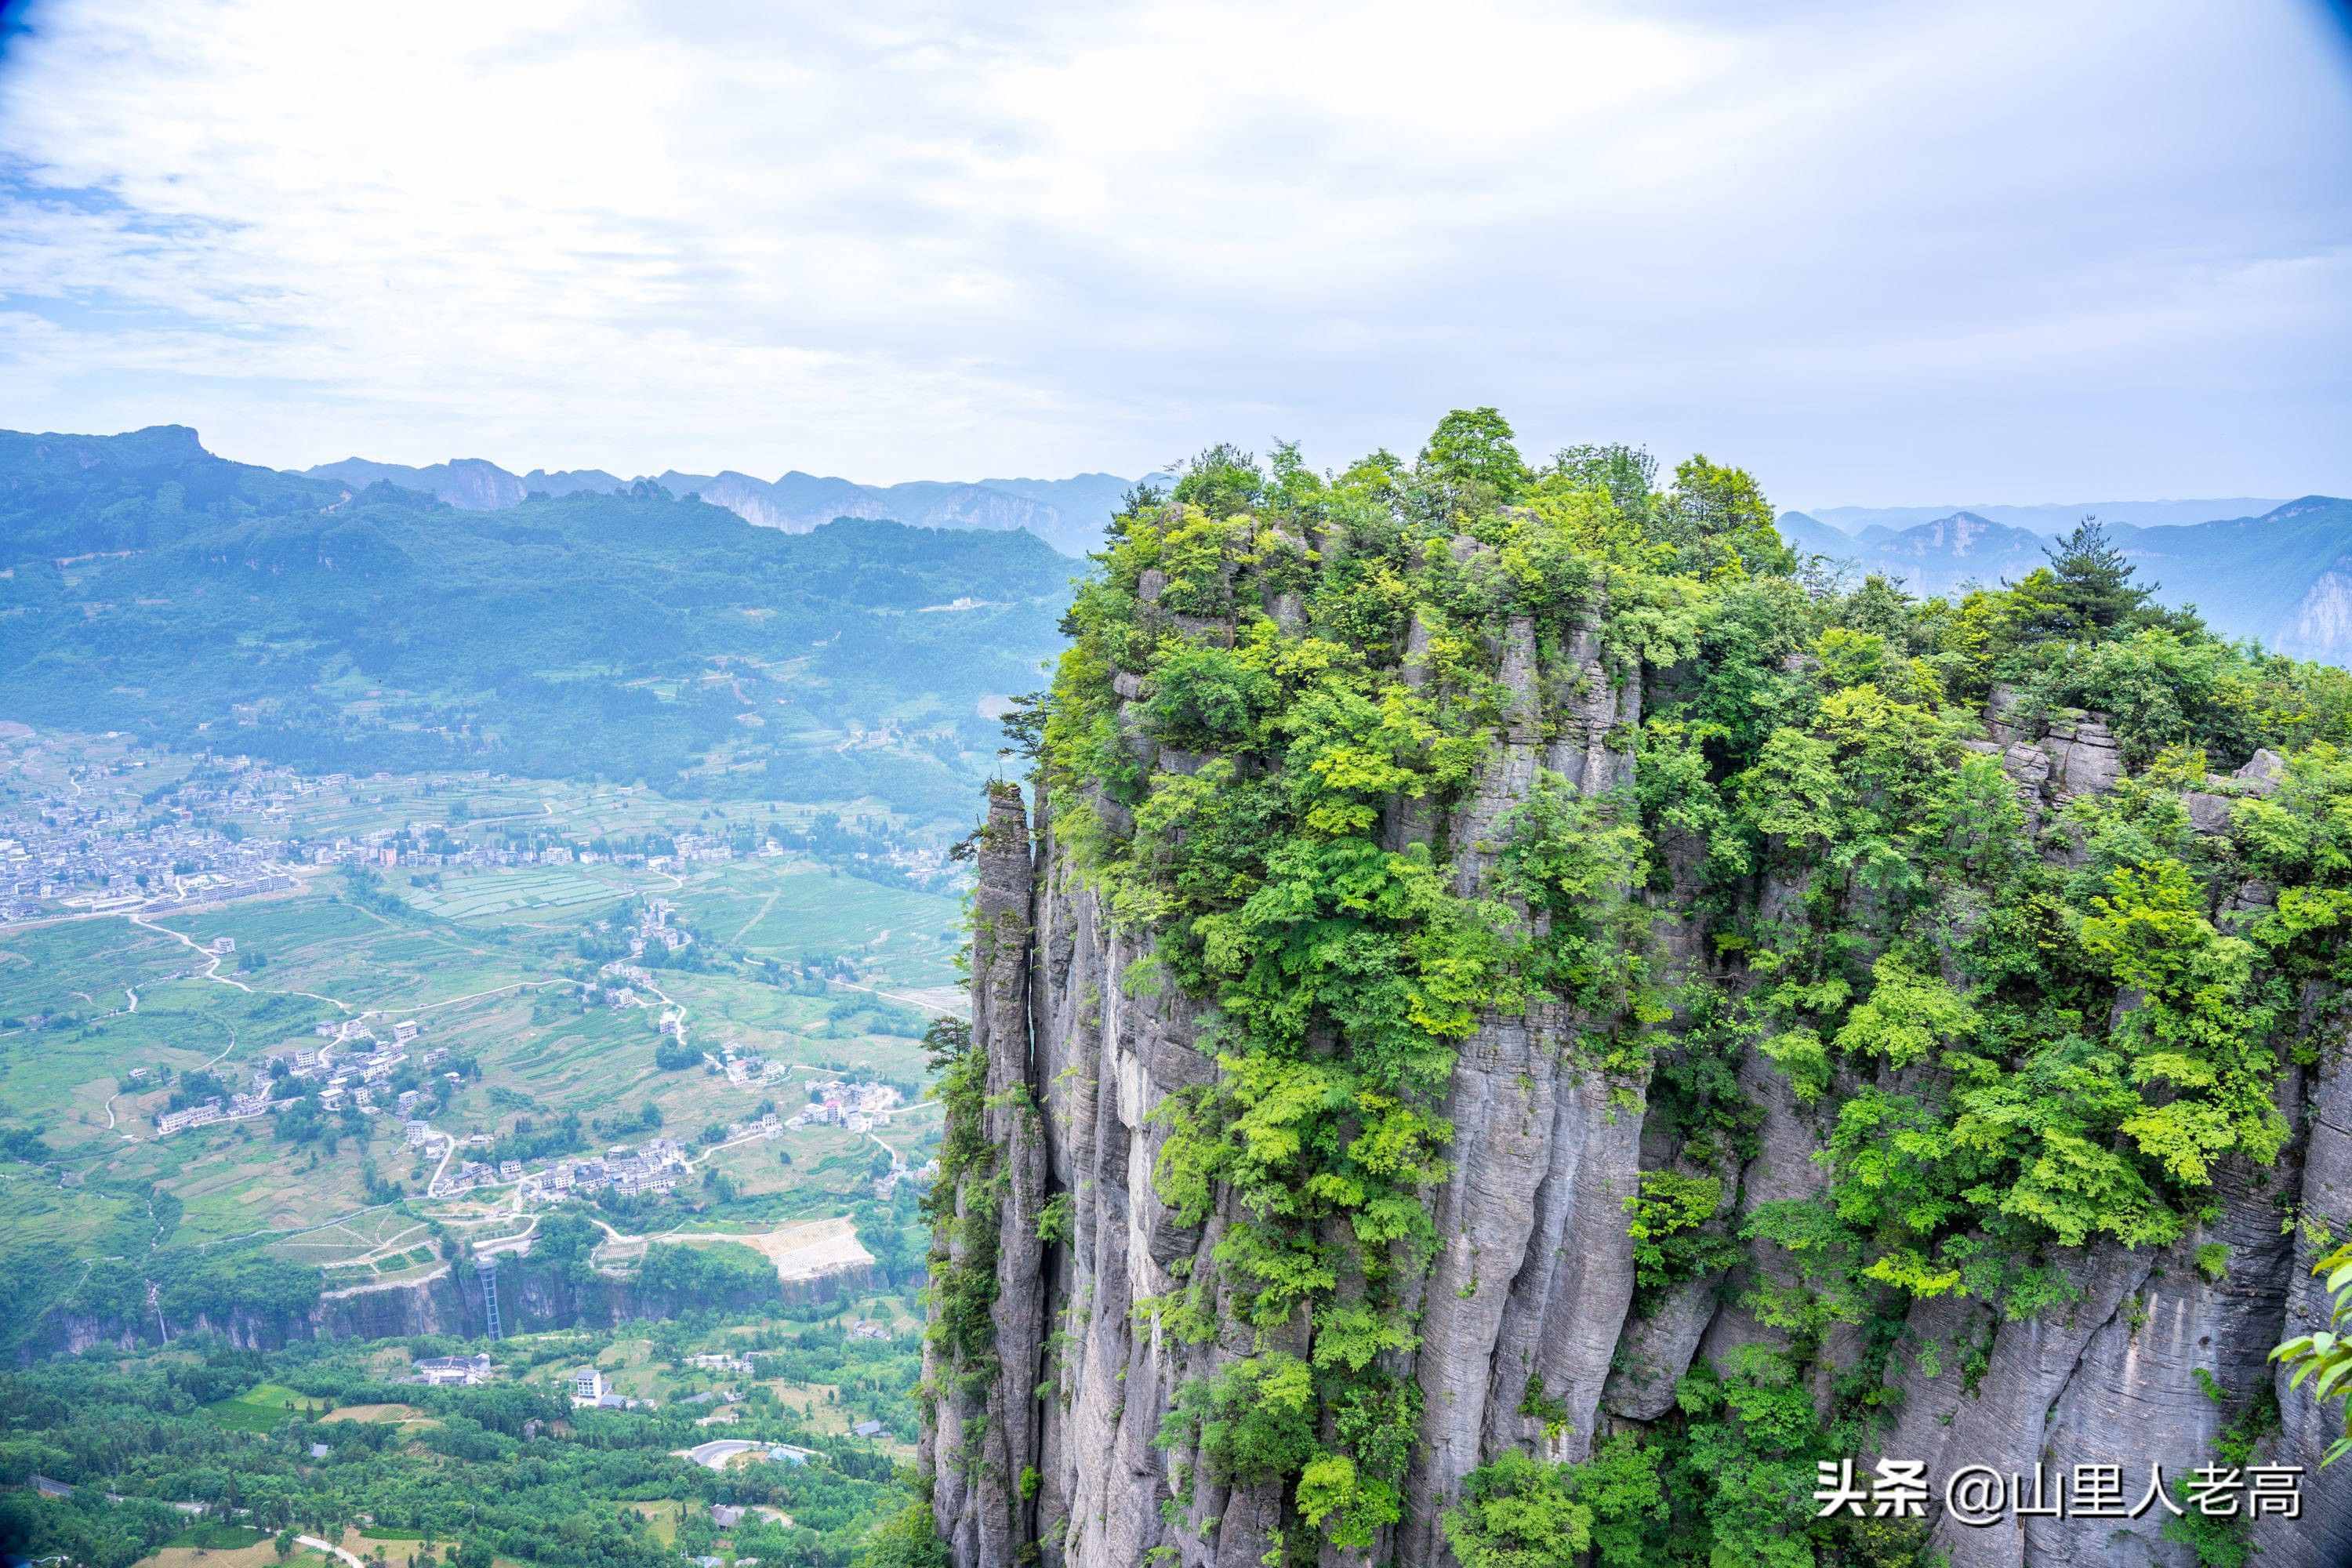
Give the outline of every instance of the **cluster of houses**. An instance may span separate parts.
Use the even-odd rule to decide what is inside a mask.
[[[689,1173],[685,1148],[674,1140],[657,1137],[640,1146],[614,1146],[600,1156],[561,1159],[537,1173],[526,1173],[518,1162],[503,1162],[494,1169],[469,1160],[434,1188],[434,1195],[447,1195],[477,1186],[520,1182],[522,1200],[555,1202],[585,1191],[607,1187],[619,1195],[672,1192]]]
[[[745,1050],[740,1042],[730,1038],[722,1043],[718,1058],[719,1064],[729,1081],[739,1086],[755,1087],[788,1076],[792,1069],[789,1064],[775,1062],[757,1053]]]
[[[727,1129],[728,1142],[732,1142],[755,1138],[773,1139],[781,1136],[784,1130],[783,1124],[775,1112],[770,1111],[753,1119],[729,1124]]]
[[[940,1168],[936,1158],[931,1158],[919,1167],[910,1170],[895,1163],[891,1170],[876,1178],[872,1189],[877,1200],[888,1201],[901,1183],[912,1183],[919,1193],[937,1181]]]
[[[853,1131],[867,1131],[898,1107],[903,1098],[899,1090],[885,1083],[840,1080],[809,1085],[809,1103],[783,1123],[790,1129],[814,1125],[839,1126]]]
[[[159,1137],[220,1121],[257,1119],[289,1103],[275,1093],[279,1078],[292,1079],[316,1096],[320,1109],[333,1112],[352,1105],[363,1115],[382,1114],[386,1108],[376,1100],[395,1072],[410,1058],[407,1047],[418,1037],[423,1026],[409,1020],[392,1026],[392,1040],[387,1044],[359,1020],[341,1020],[317,1026],[318,1044],[293,1044],[271,1052],[251,1075],[248,1090],[233,1094],[225,1105],[218,1097],[160,1115],[155,1121]],[[422,1101],[422,1090],[400,1090],[390,1109],[404,1117]],[[425,1051],[421,1065],[428,1070],[447,1058],[446,1048]],[[216,952],[234,952],[233,939],[222,937],[211,944]],[[409,1138],[412,1144],[424,1142],[414,1130],[422,1123],[411,1121]]]
[[[67,795],[35,798],[0,812],[0,923],[72,914],[163,913],[210,902],[282,890],[298,885],[288,865],[284,840],[258,836],[232,837],[209,825],[198,825],[189,806],[146,808],[128,794],[106,798]]]
[[[678,863],[719,863],[731,861],[736,858],[734,850],[727,840],[694,833],[681,833],[675,836],[676,855],[673,858]]]
[[[266,1093],[245,1093],[233,1096],[226,1106],[217,1095],[184,1108],[161,1113],[154,1121],[158,1137],[168,1137],[182,1131],[224,1121],[251,1120],[267,1115],[273,1107]]]
[[[668,900],[655,898],[647,900],[632,942],[633,952],[641,953],[650,946],[658,945],[673,954],[692,944],[693,938],[691,933],[670,923],[677,910]]]

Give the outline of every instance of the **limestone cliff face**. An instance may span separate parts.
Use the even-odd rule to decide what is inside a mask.
[[[360,1341],[445,1334],[471,1338],[488,1331],[479,1277],[470,1263],[445,1264],[412,1281],[327,1290],[305,1311],[266,1312],[240,1310],[218,1321],[205,1315],[165,1323],[173,1340],[189,1333],[215,1333],[239,1348],[273,1351],[302,1340]],[[667,1319],[698,1307],[746,1311],[764,1305],[771,1298],[749,1294],[725,1302],[685,1301],[673,1293],[637,1290],[632,1281],[599,1275],[586,1280],[535,1264],[527,1254],[502,1258],[497,1279],[503,1329],[509,1333],[591,1326],[610,1328],[629,1321]],[[157,1321],[151,1313],[130,1321],[57,1311],[45,1318],[16,1350],[22,1363],[106,1346],[128,1352],[159,1343]],[[774,1300],[794,1304],[845,1299],[883,1283],[875,1266],[867,1264],[817,1278],[783,1283]]]
[[[958,1568],[1007,1568],[1024,1561],[1104,1568],[1165,1561],[1197,1568],[1248,1568],[1297,1552],[1297,1521],[1283,1488],[1213,1485],[1199,1453],[1154,1442],[1180,1386],[1266,1346],[1221,1296],[1217,1340],[1183,1343],[1137,1315],[1138,1302],[1179,1289],[1235,1218],[1228,1205],[1189,1226],[1154,1188],[1167,1100],[1220,1071],[1200,1045],[1203,1004],[1166,984],[1130,988],[1150,939],[1117,926],[1056,839],[1055,815],[1089,805],[999,791],[981,841],[972,982],[974,1041],[987,1053],[987,1138],[1003,1152],[994,1259],[998,1368],[983,1388],[942,1391],[925,1453],[939,1524]],[[1443,1107],[1454,1130],[1444,1181],[1424,1195],[1443,1244],[1418,1291],[1417,1346],[1397,1364],[1423,1398],[1401,1520],[1368,1552],[1319,1551],[1327,1564],[1452,1563],[1443,1523],[1470,1471],[1507,1449],[1577,1461],[1603,1436],[1665,1418],[1693,1362],[1780,1337],[1738,1304],[1738,1279],[1787,1268],[1777,1250],[1675,1288],[1638,1312],[1627,1207],[1643,1169],[1672,1166],[1679,1151],[1647,1118],[1647,1088],[1578,1066],[1571,1019],[1549,1003],[1520,1015],[1486,1016],[1458,1051]],[[2013,1322],[1958,1294],[1919,1302],[1884,1372],[1896,1413],[1877,1453],[1926,1461],[1937,1482],[1962,1463],[2030,1472],[2035,1465],[2114,1464],[2140,1485],[2153,1462],[2179,1485],[2272,1375],[2264,1352],[2323,1306],[2306,1274],[2315,1252],[2283,1216],[2352,1214],[2352,1070],[2327,1060],[2282,1085],[2296,1140],[2274,1166],[2228,1168],[2214,1185],[2218,1218],[2169,1249],[2093,1246],[2073,1258],[2071,1308]],[[1672,671],[1612,679],[1589,630],[1541,643],[1532,624],[1512,620],[1493,654],[1509,700],[1495,747],[1449,817],[1399,801],[1383,821],[1389,841],[1444,846],[1460,889],[1492,892],[1496,827],[1546,769],[1596,795],[1632,777],[1626,738]],[[1979,750],[1999,756],[2038,824],[2074,796],[2112,788],[2124,770],[2105,722],[2090,714],[2025,724],[1997,692]],[[1957,1565],[2193,1564],[2191,1550],[2160,1538],[2161,1521],[2042,1521],[1983,1531],[1935,1521],[1933,1544]],[[1780,1068],[1753,1056],[1738,1067],[1739,1089],[1761,1115],[1751,1155],[1738,1165],[1733,1215],[1823,1188],[1820,1150],[1833,1104],[1801,1105]],[[2307,1483],[2305,1521],[2260,1527],[2264,1563],[2318,1568],[2352,1561],[2352,1464]],[[2276,1461],[2316,1467],[2330,1420],[2281,1380]],[[1668,961],[1695,973],[1716,962],[1657,899]],[[1157,747],[1129,726],[1147,768],[1195,773],[1202,758]],[[1822,1349],[1821,1393],[1861,1352],[1832,1333]],[[2217,1239],[2230,1247],[2227,1275],[2208,1279],[2190,1254]],[[1767,879],[1754,896],[1767,908],[1794,909],[1797,890]],[[1067,1224],[1041,1241],[1037,1216],[1066,1198]],[[1565,1420],[1525,1414],[1532,1378]],[[1949,1347],[1982,1347],[1973,1365]]]

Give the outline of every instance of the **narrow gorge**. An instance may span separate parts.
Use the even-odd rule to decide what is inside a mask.
[[[2352,1562],[2352,1464],[2318,1468],[2343,1419],[2267,1363],[2272,1345],[2326,1319],[2312,1266],[2352,1224],[2352,1073],[2341,1062],[2352,880],[2352,761],[2336,748],[2351,710],[2341,674],[2232,648],[2093,561],[1943,601],[1835,579],[1786,550],[1748,476],[1694,458],[1663,482],[1639,453],[1584,448],[1532,470],[1494,426],[1454,415],[1413,466],[1382,455],[1329,479],[1219,448],[1128,509],[1072,613],[1027,788],[996,785],[976,838],[971,1025],[937,1034],[948,1121],[935,1221],[924,1464],[935,1526],[957,1568],[1612,1564],[2189,1564],[2242,1560],[2306,1568]],[[2301,1518],[2008,1513],[1984,1527],[1945,1516],[1943,1482],[1969,1464],[2010,1475],[2116,1466],[2127,1509],[2158,1466],[2176,1502],[2200,1467],[2303,1464]],[[1919,1460],[1930,1483],[1924,1518],[1817,1518],[1818,1463]]]

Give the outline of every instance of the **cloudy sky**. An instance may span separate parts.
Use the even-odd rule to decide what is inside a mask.
[[[2352,51],[2330,8],[2306,0],[2004,0],[1493,5],[1085,5],[835,4],[244,0],[35,0],[10,6],[0,74],[0,426],[89,432],[184,422],[226,456],[290,467],[360,454],[419,463],[463,454],[528,467],[832,471],[867,480],[1148,468],[1214,439],[1295,438],[1327,466],[1381,443],[1408,453],[1448,405],[1498,404],[1533,450],[1607,438],[1743,463],[1788,505],[2352,493]]]

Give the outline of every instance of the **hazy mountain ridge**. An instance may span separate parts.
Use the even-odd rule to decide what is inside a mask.
[[[609,493],[537,494],[499,509],[447,503],[355,464],[315,479],[223,461],[181,426],[109,437],[0,436],[0,716],[44,728],[127,731],[172,744],[220,745],[329,772],[478,767],[544,777],[599,774],[707,794],[814,801],[877,798],[920,819],[956,817],[995,759],[998,703],[1035,686],[1067,599],[1074,563],[1033,534],[848,520],[788,534],[640,481]],[[474,497],[462,465],[441,476]],[[963,614],[917,613],[962,601]]]
[[[2094,514],[2110,522],[2146,527],[2178,526],[2264,513],[2285,503],[2284,498],[2229,498],[2016,504],[1978,503],[1876,507],[1845,506],[1809,508],[1804,515],[1840,533],[1861,537],[1874,526],[1895,532],[1958,513],[1966,513],[1996,523],[2052,538],[2064,534],[2085,514]]]
[[[772,482],[737,470],[697,474],[670,469],[653,479],[675,497],[698,496],[761,527],[803,533],[839,518],[896,521],[916,526],[1012,531],[1024,528],[1067,555],[1085,555],[1100,546],[1103,527],[1134,481],[1104,473],[1086,473],[1061,479],[918,480],[881,487],[793,469]],[[492,510],[518,505],[530,494],[614,493],[632,483],[599,468],[515,475],[485,458],[462,458],[422,468],[353,458],[300,471],[304,476],[362,487],[379,481],[431,495],[460,510]]]
[[[2193,605],[2212,626],[2232,637],[2252,637],[2276,651],[2342,664],[2352,658],[2352,500],[2309,495],[2253,515],[2186,524],[2145,527],[2109,520],[2109,536],[2167,605]],[[1777,526],[1792,547],[1889,577],[1916,595],[1945,595],[1971,584],[2013,581],[2046,563],[2047,538],[1973,512],[1958,511],[1898,531],[1876,523],[1851,538],[1806,512],[1783,513]]]

